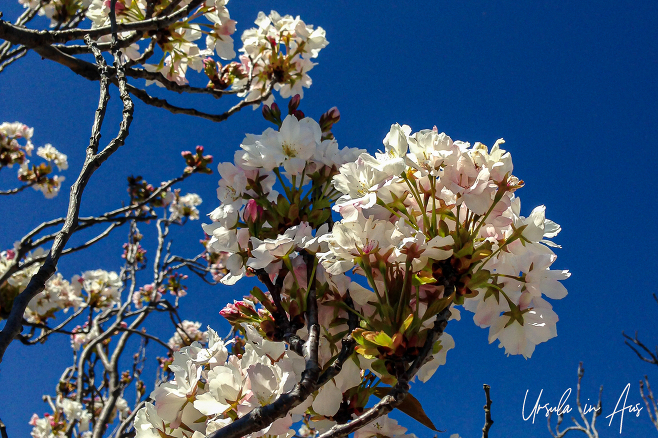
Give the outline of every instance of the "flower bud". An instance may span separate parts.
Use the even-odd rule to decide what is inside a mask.
[[[257,220],[263,216],[264,210],[254,199],[250,199],[247,203],[243,215],[243,219],[248,223],[253,223],[257,221]]]
[[[295,114],[296,111],[300,104],[301,99],[299,94],[298,94],[291,98],[291,99],[288,104],[288,114]]]

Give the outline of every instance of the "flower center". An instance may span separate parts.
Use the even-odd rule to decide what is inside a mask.
[[[283,153],[288,157],[292,158],[296,157],[297,153],[297,152],[292,146],[285,142],[282,145]]]

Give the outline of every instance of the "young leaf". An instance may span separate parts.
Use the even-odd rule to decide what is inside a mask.
[[[398,409],[420,423],[434,431],[445,432],[443,431],[439,431],[424,411],[421,404],[414,396],[409,393],[408,392],[402,403],[396,407]],[[374,391],[374,395],[381,399],[383,397],[390,391],[390,388],[382,387],[377,387]]]

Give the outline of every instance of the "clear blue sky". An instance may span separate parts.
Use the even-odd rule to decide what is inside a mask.
[[[252,25],[259,9],[301,16],[308,23],[325,27],[330,44],[320,54],[301,108],[315,118],[332,106],[340,108],[342,119],[333,131],[341,145],[377,150],[392,123],[409,124],[414,131],[435,125],[454,139],[489,144],[502,136],[514,159],[515,174],[527,183],[520,193],[523,215],[539,204],[547,205],[547,216],[563,226],[556,241],[563,246],[553,267],[573,272],[565,283],[570,295],[553,305],[559,316],[558,337],[538,346],[532,358],[506,357],[501,349],[487,343],[488,331],[475,327],[469,313],[447,327],[457,346],[448,353],[448,361],[427,384],[411,388],[439,429],[465,437],[477,437],[484,422],[482,383],[491,384],[494,425],[490,436],[549,437],[544,418],[523,422],[521,409],[526,389],[534,399],[542,388],[544,401],[555,405],[566,388],[575,387],[578,362],[584,361],[583,401],[595,402],[600,384],[604,386],[604,415],[598,419],[601,437],[619,436],[619,415],[609,428],[605,416],[611,413],[626,383],[632,383],[627,404],[641,403],[637,381],[646,373],[658,388],[658,367],[640,362],[624,344],[621,332],[638,330],[649,346],[658,343],[655,324],[658,308],[650,294],[658,292],[655,177],[658,110],[658,6],[657,2],[579,1],[490,2],[486,1],[333,2],[259,1],[228,3],[232,18],[238,20],[238,34]],[[83,200],[82,215],[100,213],[125,201],[126,176],[139,173],[153,184],[176,175],[181,167],[179,152],[201,144],[220,161],[230,161],[245,133],[260,133],[267,125],[258,111],[245,110],[222,125],[137,104],[129,142],[95,174]],[[50,143],[70,156],[65,194],[83,160],[98,95],[98,86],[32,53],[0,74],[0,122],[18,120],[35,128],[34,144]],[[0,414],[12,438],[29,435],[31,413],[47,411],[40,395],[53,392],[56,379],[68,362],[68,338],[31,348],[13,344],[0,367]],[[66,213],[67,195],[48,202],[31,190],[0,202],[0,247],[5,248],[42,221]],[[232,287],[208,287],[191,282],[191,294],[182,301],[183,315],[226,331],[218,313],[223,304],[248,292],[249,282]],[[66,278],[89,268],[119,269],[123,229],[111,239],[78,256],[63,259],[59,268]],[[216,175],[191,178],[183,189],[201,194],[203,215],[216,207]],[[625,414],[622,437],[656,436],[644,408],[638,418]],[[180,254],[193,255],[202,231],[196,221],[173,244]],[[121,113],[115,90],[104,129],[104,140],[112,137]],[[197,98],[190,100],[211,111],[222,111],[230,102]],[[434,434],[401,415],[395,416],[421,438]],[[7,0],[0,9],[12,20],[21,11],[17,3]],[[13,171],[3,172],[0,184],[5,187]]]

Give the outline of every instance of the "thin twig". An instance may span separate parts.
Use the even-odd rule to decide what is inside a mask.
[[[0,195],[11,195],[16,194],[26,189],[27,188],[32,186],[36,184],[37,183],[30,183],[20,187],[5,191],[0,191]]]
[[[584,369],[580,361],[578,368],[578,377],[576,401],[579,414],[584,424],[584,426],[579,423],[576,419],[572,417],[572,421],[575,425],[560,431],[560,427],[563,420],[564,412],[558,412],[557,421],[555,431],[552,430],[551,423],[552,412],[549,412],[547,418],[547,426],[550,434],[555,438],[562,438],[568,433],[572,431],[578,431],[582,432],[589,438],[598,438],[599,436],[595,426],[597,417],[602,414],[602,396],[603,386],[600,387],[598,404],[596,408],[589,407],[586,411],[582,409],[580,398],[581,388],[581,381],[584,375]],[[592,411],[592,416],[590,421],[587,420],[586,415]]]
[[[484,405],[485,417],[485,423],[482,429],[482,438],[488,438],[490,429],[494,422],[491,416],[491,407],[492,401],[490,397],[490,386],[484,383],[483,388],[485,392],[486,400],[486,404]]]
[[[658,431],[658,407],[652,391],[650,385],[648,377],[645,374],[644,380],[640,380],[639,384],[640,388],[640,393],[643,400],[647,409],[647,412],[651,421]],[[644,389],[646,385],[647,394],[645,394]]]

